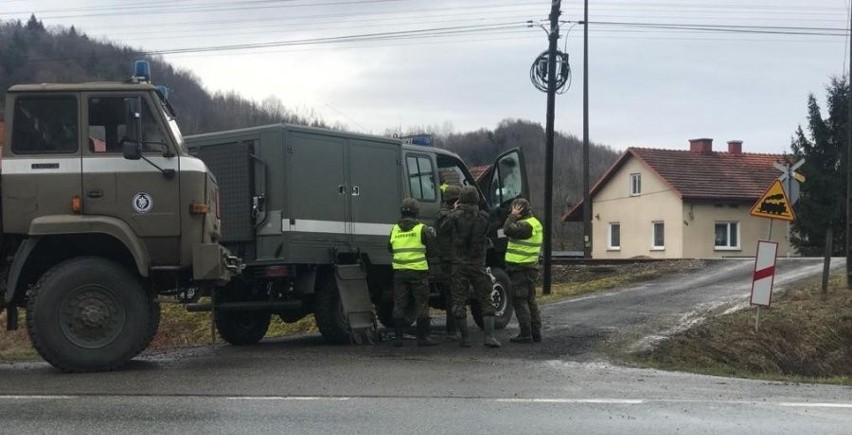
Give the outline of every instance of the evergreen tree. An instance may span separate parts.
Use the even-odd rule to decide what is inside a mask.
[[[828,227],[833,229],[833,244],[832,255],[842,255],[845,251],[847,140],[846,122],[847,118],[848,84],[845,78],[833,78],[827,88],[827,112],[828,118],[824,118],[822,111],[813,94],[808,97],[808,111],[807,136],[800,125],[792,138],[791,148],[794,156],[798,159],[807,159],[799,171],[806,177],[806,182],[801,184],[801,197],[794,207],[797,219],[793,223],[794,234],[791,238],[792,243],[802,255],[823,255]]]

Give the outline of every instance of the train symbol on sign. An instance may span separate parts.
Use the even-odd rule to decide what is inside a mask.
[[[779,180],[775,180],[769,188],[751,208],[750,213],[753,216],[791,221],[795,219],[791,204]]]
[[[787,214],[788,207],[783,194],[775,194],[767,197],[760,203],[759,210],[761,212],[776,215],[783,215]]]

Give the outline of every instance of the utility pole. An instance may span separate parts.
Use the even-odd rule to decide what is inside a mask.
[[[850,8],[850,38],[849,47],[850,51],[849,64],[849,71],[846,79],[847,91],[847,118],[846,122],[847,136],[847,180],[846,203],[847,218],[846,237],[846,263],[847,289],[852,289],[852,186],[852,8]]]
[[[545,206],[545,221],[543,231],[543,281],[542,290],[543,294],[551,294],[551,276],[552,232],[553,218],[552,214],[553,204],[553,160],[556,81],[556,61],[557,41],[559,37],[559,25],[558,20],[560,13],[561,0],[553,0],[549,18],[550,22],[549,43],[548,54],[546,134],[545,181]]]
[[[584,241],[584,258],[589,259],[592,255],[592,207],[590,191],[589,123],[588,116],[588,74],[589,70],[588,65],[588,0],[584,0],[584,32],[583,36],[584,40],[583,83],[583,166],[584,170],[583,185],[583,189],[584,195],[583,199]]]

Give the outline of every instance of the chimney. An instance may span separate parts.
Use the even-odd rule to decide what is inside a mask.
[[[728,153],[736,155],[741,155],[742,153],[742,145],[743,141],[741,140],[731,140],[727,142],[728,146]]]
[[[712,153],[712,138],[700,138],[698,139],[690,139],[690,151],[698,153]]]

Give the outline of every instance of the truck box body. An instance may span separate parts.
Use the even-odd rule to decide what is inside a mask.
[[[399,204],[403,196],[400,165],[402,154],[401,143],[395,139],[283,124],[265,126],[186,137],[188,145],[211,169],[220,183],[222,200],[222,242],[251,263],[327,264],[333,262],[336,254],[349,252],[367,255],[374,264],[390,264],[391,256],[387,249],[387,238],[399,215]]]

